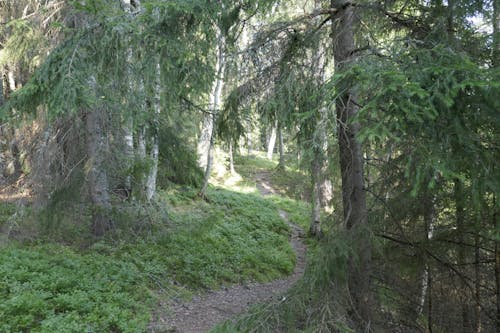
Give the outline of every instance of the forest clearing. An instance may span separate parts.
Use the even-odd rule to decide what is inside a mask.
[[[331,332],[486,333],[500,331],[500,146],[500,0],[0,0],[0,333],[144,333]]]

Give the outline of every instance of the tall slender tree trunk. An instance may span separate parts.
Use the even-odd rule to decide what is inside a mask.
[[[3,81],[4,83],[3,76],[3,68],[0,68],[0,107],[3,106],[5,100],[4,93],[4,86]]]
[[[422,314],[427,299],[427,329],[429,333],[432,333],[433,327],[433,319],[432,315],[433,313],[432,284],[433,280],[428,256],[424,251],[425,265],[421,281],[421,291],[418,314]],[[424,199],[425,210],[423,215],[425,227],[425,238],[427,243],[433,239],[434,233],[436,215],[435,204],[435,198],[431,193],[426,193]]]
[[[465,214],[463,185],[459,179],[455,179],[454,184],[454,197],[456,208],[455,215],[458,237],[458,241],[457,262],[459,266],[465,270],[466,268],[466,250],[464,246],[466,230],[465,229]],[[460,293],[459,297],[461,305],[462,317],[462,331],[465,333],[471,332],[472,327],[470,322],[469,313],[469,301],[470,297],[467,285],[460,279]]]
[[[498,209],[496,201],[496,197],[494,197],[493,200],[492,224],[496,233],[495,248],[495,282],[496,304],[496,326],[497,332],[500,332],[500,241],[498,235],[500,231],[500,221],[498,220],[497,211]]]
[[[356,103],[356,93],[347,81],[340,81],[336,89],[339,93],[335,104],[337,116],[340,163],[342,179],[343,213],[345,227],[350,235],[356,259],[350,258],[348,262],[347,280],[353,308],[349,312],[350,317],[357,325],[356,330],[362,332],[372,326],[372,311],[374,303],[371,287],[372,258],[371,253],[371,236],[369,230],[367,216],[366,195],[364,187],[362,149],[356,137],[360,129],[359,123],[353,121],[358,111]],[[341,72],[348,68],[353,59],[352,51],[355,50],[354,30],[358,20],[354,12],[354,8],[349,2],[332,0],[330,6],[338,11],[333,15],[332,34],[332,44],[336,71]]]
[[[125,164],[127,169],[131,168],[134,161],[134,123],[132,115],[125,112],[122,120],[123,144]],[[127,63],[127,67],[126,71],[130,95],[134,90],[134,82],[136,82],[135,74],[131,71],[133,60],[133,51],[130,47],[126,52]],[[131,196],[132,190],[132,178],[130,174],[125,177],[124,186],[127,198]],[[130,18],[132,11],[132,7],[131,0],[122,0],[122,4],[125,12]]]
[[[278,132],[279,152],[279,158],[278,169],[284,171],[285,169],[285,165],[284,146],[283,138],[282,127],[280,123],[278,126]]]
[[[494,67],[500,66],[500,0],[493,0],[493,14],[492,18],[493,32],[493,39],[492,62]]]
[[[234,150],[232,140],[229,144],[229,160],[230,164],[229,166],[229,170],[231,174],[235,174],[234,163]]]
[[[86,115],[86,134],[87,132],[86,144],[88,159],[88,168],[87,180],[90,198],[93,205],[92,222],[92,231],[95,236],[102,236],[110,226],[109,211],[110,207],[109,188],[106,166],[106,158],[108,147],[106,128],[108,121],[106,111],[99,105],[96,109],[88,111]],[[90,83],[95,90],[97,84],[94,77]]]
[[[481,258],[479,244],[479,235],[476,230],[474,237],[475,250],[474,277],[475,281],[474,284],[475,304],[476,302],[475,309],[475,328],[474,332],[481,333],[482,331],[481,306],[480,307],[481,301],[481,271],[480,260]]]
[[[309,232],[312,236],[319,238],[321,235],[321,177],[321,159],[322,157],[319,151],[318,147],[313,147],[313,159],[311,165],[312,191],[312,215],[310,227]]]
[[[149,202],[152,199],[156,191],[156,184],[158,169],[159,147],[159,118],[161,111],[161,69],[160,64],[161,63],[157,62],[156,67],[156,75],[154,91],[154,98],[153,102],[154,110],[154,115],[152,124],[151,129],[152,133],[150,138],[151,142],[150,154],[151,166],[148,173],[146,183],[146,198]]]
[[[211,139],[214,126],[214,115],[210,113],[211,114],[207,113],[203,115],[202,126],[200,134],[198,141],[197,149],[198,157],[198,164],[200,168],[206,171],[209,152],[211,148]]]
[[[246,123],[247,128],[246,133],[247,153],[248,156],[250,156],[253,152],[252,130],[252,123],[251,118],[250,116]]]
[[[267,158],[268,160],[272,160],[275,146],[277,133],[277,121],[276,119],[271,129],[267,147]]]
[[[493,67],[497,68],[500,67],[500,0],[493,0],[493,14],[492,18],[493,32],[493,40],[492,61]],[[500,331],[500,240],[497,233],[497,237],[495,243],[495,265],[496,297],[496,325],[497,331]],[[500,227],[500,223],[497,216],[498,206],[495,198],[494,197],[492,218],[493,226],[498,234]]]
[[[15,91],[16,89],[16,82],[15,77],[14,70],[13,70],[9,68],[7,74],[8,85],[9,93],[11,93]]]
[[[215,126],[216,114],[222,103],[222,91],[224,83],[224,72],[226,63],[225,54],[225,38],[220,28],[217,28],[217,34],[216,67],[215,66],[216,74],[210,97],[210,103],[212,111],[211,114],[205,115],[205,117],[198,147],[199,156],[205,152],[206,160],[200,159],[200,165],[203,166],[202,162],[204,163],[205,171],[204,178],[200,193],[200,196],[204,197],[207,189],[213,162],[213,149],[215,137]],[[206,143],[208,132],[208,144]]]

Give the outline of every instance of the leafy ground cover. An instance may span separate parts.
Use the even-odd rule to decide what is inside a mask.
[[[74,245],[64,245],[48,240],[35,240],[29,243],[2,242],[0,250],[0,332],[144,332],[159,297],[182,297],[192,291],[218,287],[222,285],[250,281],[268,281],[288,274],[293,270],[295,258],[288,241],[289,228],[278,215],[278,208],[288,211],[295,223],[305,223],[308,215],[307,206],[293,200],[272,196],[263,198],[250,186],[252,181],[244,177],[241,181],[247,185],[210,187],[206,201],[197,197],[197,190],[187,187],[176,187],[160,191],[157,204],[168,214],[155,216],[154,227],[136,237],[103,240],[83,250]],[[1,211],[3,220],[7,220],[15,207],[6,205]],[[258,161],[251,161],[247,163],[263,163]]]

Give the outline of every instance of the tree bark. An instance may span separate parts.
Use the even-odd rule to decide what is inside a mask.
[[[235,174],[234,163],[234,153],[233,144],[231,141],[229,144],[229,160],[230,164],[229,166],[229,170],[231,174]]]
[[[352,121],[358,111],[356,101],[356,92],[346,81],[340,81],[336,89],[339,93],[336,102],[336,106],[341,174],[342,174],[342,188],[344,224],[350,236],[357,259],[348,259],[348,285],[353,307],[348,313],[356,325],[356,331],[364,331],[370,327],[372,322],[373,296],[370,286],[372,268],[371,247],[371,237],[368,227],[366,197],[364,186],[362,148],[356,138],[360,128],[359,123]],[[333,15],[332,36],[335,69],[338,73],[344,71],[354,59],[352,53],[355,48],[354,30],[358,20],[354,12],[354,7],[347,2],[332,0],[331,7],[337,9],[337,13]]]
[[[124,151],[123,153],[127,169],[131,168],[134,161],[134,123],[132,115],[124,111],[124,117],[122,125],[123,137],[123,147]],[[133,52],[131,48],[126,50],[127,65],[127,69],[126,69],[129,88],[129,94],[132,94],[134,90],[134,82],[137,82],[134,74],[131,69],[133,61]],[[124,188],[127,198],[132,194],[132,178],[130,174],[125,177],[124,184]],[[131,0],[122,0],[122,5],[127,16],[131,16],[132,8]],[[138,84],[143,86],[142,81]],[[142,91],[145,89],[142,86]],[[141,90],[140,86],[138,90]]]
[[[465,214],[463,185],[459,179],[454,179],[454,197],[456,209],[455,214],[458,238],[457,264],[465,269],[466,269],[466,250],[463,245],[465,242],[465,236],[466,232],[465,227]],[[460,279],[460,284],[459,297],[461,305],[462,317],[462,331],[465,333],[471,332],[472,327],[470,322],[469,313],[469,302],[470,297],[467,285]]]
[[[105,162],[106,162],[107,146],[106,124],[108,124],[107,114],[100,106],[95,109],[87,112],[86,117],[86,124],[87,140],[86,144],[88,159],[88,170],[87,179],[90,197],[91,201],[94,206],[92,217],[92,231],[95,236],[103,236],[105,232],[110,226],[109,210],[110,208],[109,188],[107,172]],[[91,78],[91,84],[95,90],[96,85],[95,78]]]
[[[482,333],[481,305],[481,273],[480,262],[481,258],[479,244],[479,236],[477,232],[476,232],[474,237],[475,251],[474,276],[475,275],[474,289],[476,305],[475,306],[475,333]]]
[[[148,173],[146,183],[146,198],[149,202],[153,197],[156,190],[156,184],[158,169],[159,147],[159,116],[161,112],[161,70],[159,62],[156,65],[156,75],[154,91],[154,99],[153,103],[154,109],[154,115],[153,122],[151,128],[152,131],[151,136],[151,147],[150,154],[151,166]]]
[[[282,127],[280,123],[278,126],[278,131],[279,151],[279,158],[278,169],[284,171],[285,169],[284,149],[284,145],[283,138]]]
[[[210,114],[205,115],[202,131],[198,146],[199,159],[200,165],[205,168],[205,173],[203,182],[199,196],[204,197],[206,192],[211,172],[213,160],[213,148],[215,137],[215,127],[216,113],[220,108],[222,101],[222,91],[224,83],[224,72],[226,63],[225,54],[225,38],[220,28],[217,28],[217,48],[215,73],[216,75],[213,85],[210,97],[210,103],[212,111]],[[205,159],[201,154],[205,153]]]
[[[493,14],[492,18],[493,32],[493,57],[492,62],[494,67],[500,66],[500,0],[493,0]]]
[[[423,311],[427,297],[427,329],[429,333],[432,333],[433,321],[433,316],[432,318],[433,311],[432,288],[432,273],[427,254],[424,254],[425,261],[425,267],[422,275],[420,303],[419,304],[420,308],[417,312],[419,316]],[[424,213],[423,215],[425,227],[425,238],[427,243],[433,239],[434,233],[436,215],[435,204],[435,198],[431,193],[426,193],[424,197]]]
[[[495,249],[495,282],[496,304],[496,326],[497,332],[500,332],[500,241],[498,238],[498,233],[500,230],[500,223],[497,217],[497,209],[496,196],[493,199],[493,209],[492,218],[493,226],[496,232]]]
[[[198,166],[206,171],[209,152],[211,148],[211,138],[214,126],[214,116],[211,114],[204,114],[203,116],[201,132],[198,141],[197,149],[198,157]]]
[[[252,132],[252,124],[250,119],[248,119],[246,123],[247,125],[246,141],[247,145],[247,154],[248,156],[252,155],[253,151]]]
[[[500,0],[493,0],[493,14],[492,18],[493,32],[492,61],[493,67],[498,68],[500,65]],[[497,233],[497,238],[495,241],[495,265],[496,299],[496,327],[497,331],[500,331],[500,241]],[[498,234],[500,228],[500,223],[497,218],[497,211],[498,209],[496,199],[494,196],[492,211],[493,226]]]
[[[3,106],[5,100],[4,95],[3,71],[2,67],[1,69],[0,67],[0,107]]]
[[[312,190],[312,215],[310,228],[309,233],[310,231],[311,236],[318,238],[321,236],[321,202],[320,198],[321,194],[321,165],[319,149],[313,147],[313,159],[311,165]]]
[[[272,126],[269,138],[267,148],[267,158],[268,160],[272,160],[273,156],[276,139],[277,133],[277,119]]]

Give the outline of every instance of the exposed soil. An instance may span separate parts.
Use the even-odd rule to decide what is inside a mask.
[[[279,297],[301,278],[304,272],[306,260],[306,247],[302,240],[303,236],[302,229],[289,221],[286,212],[279,210],[280,217],[291,227],[290,242],[296,254],[296,265],[292,274],[285,279],[281,279],[266,283],[250,283],[242,285],[236,285],[194,297],[191,301],[176,300],[161,305],[149,329],[149,333],[202,333],[207,332],[217,324],[246,311],[251,305]],[[262,195],[267,195],[275,193],[269,182],[269,173],[261,172],[256,175],[257,187]]]

